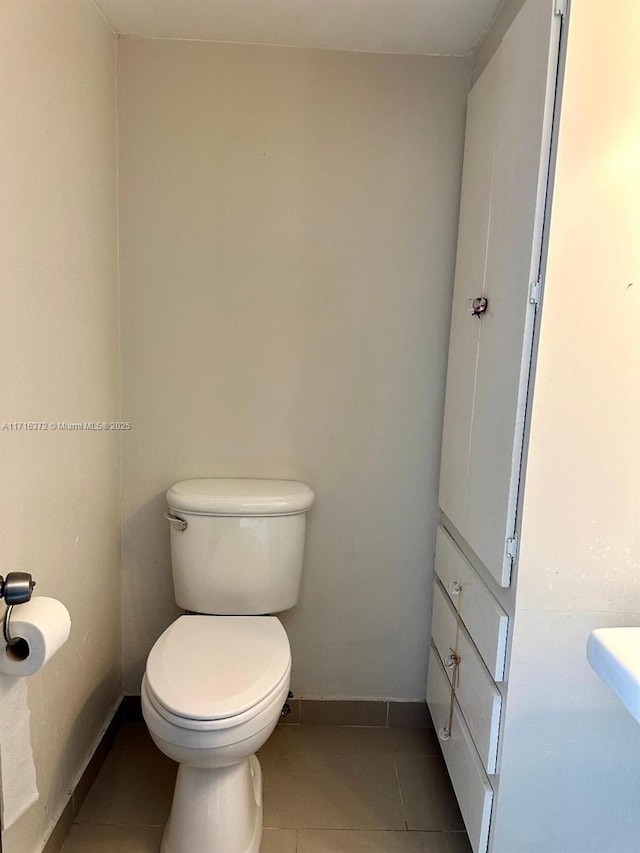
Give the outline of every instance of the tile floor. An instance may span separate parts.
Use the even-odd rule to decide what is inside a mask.
[[[470,847],[433,731],[408,729],[280,725],[259,754],[264,774],[264,832],[261,853],[470,853]],[[157,853],[171,801],[176,766],[154,747],[143,723],[128,723],[119,733],[114,746],[85,801],[63,849],[63,853]]]

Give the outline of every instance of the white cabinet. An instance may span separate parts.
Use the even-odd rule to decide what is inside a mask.
[[[639,242],[640,52],[637,50],[640,7],[637,0],[621,0],[615,4],[572,2],[567,40],[563,38],[562,109],[554,145],[553,209],[545,201],[558,34],[567,35],[566,18],[555,13],[568,7],[567,0],[527,0],[470,96],[441,477],[441,524],[436,545],[436,579],[427,699],[474,853],[637,853],[640,850],[640,727],[590,669],[585,650],[589,632],[597,627],[637,625],[640,617],[639,435],[640,434]],[[544,256],[544,299],[541,313],[528,301],[541,254]],[[485,295],[489,308],[481,318],[470,316],[468,299]],[[528,386],[531,323],[535,325],[535,385]],[[511,573],[505,542],[517,534],[518,549]]]
[[[510,585],[518,538],[517,507],[524,439],[526,408],[542,254],[561,25],[554,0],[527,0],[469,95],[462,192],[446,394],[440,487],[441,526],[438,530],[431,647],[427,699],[474,853],[491,850],[496,796],[500,782],[500,743],[508,683],[507,644],[514,613],[504,608],[515,598],[496,596]],[[482,314],[473,314],[476,299],[486,300]]]
[[[535,308],[534,283],[539,279],[560,26],[551,1],[528,0],[469,95],[459,230],[447,380],[440,486],[440,508],[500,586],[509,586],[516,526],[516,511]],[[473,299],[487,299],[486,312],[473,315]]]

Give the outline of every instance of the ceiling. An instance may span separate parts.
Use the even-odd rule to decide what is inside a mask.
[[[443,55],[467,55],[474,50],[490,26],[504,0],[95,0],[117,33],[127,35],[280,45],[359,51]]]

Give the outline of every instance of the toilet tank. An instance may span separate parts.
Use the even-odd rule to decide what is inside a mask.
[[[313,503],[314,494],[307,485],[295,481],[250,479],[195,479],[178,482],[165,493],[169,510],[172,570],[176,603],[183,609],[199,613],[227,615],[259,615],[279,612],[293,607],[298,599],[301,580],[307,511]]]

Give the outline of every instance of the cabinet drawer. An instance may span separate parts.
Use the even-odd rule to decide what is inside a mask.
[[[453,670],[448,664],[452,649],[460,656],[456,693],[460,707],[485,768],[490,775],[496,772],[497,751],[502,698],[465,629],[460,623],[440,584],[436,581],[434,588],[432,627],[432,636],[434,644],[446,669],[448,680],[452,680]]]
[[[508,616],[449,535],[440,525],[437,533],[435,566],[436,572],[449,596],[453,605],[458,612],[494,680],[502,682],[504,675],[508,622]]]
[[[487,848],[493,795],[493,790],[485,773],[464,720],[456,703],[454,707],[450,738],[439,740],[443,754],[474,853],[485,853]],[[450,703],[450,685],[437,653],[432,646],[430,654],[427,688],[427,701],[437,733],[447,727]]]

